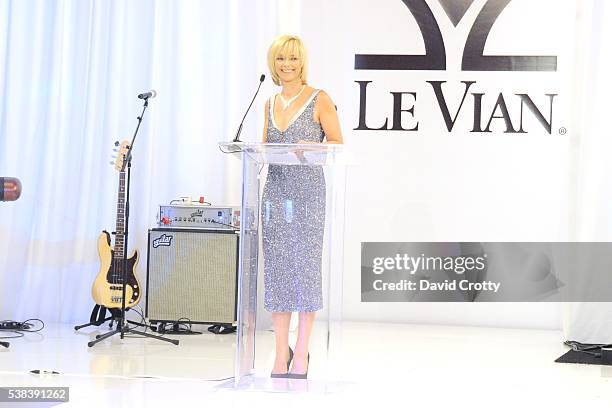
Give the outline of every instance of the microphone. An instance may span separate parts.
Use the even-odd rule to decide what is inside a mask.
[[[260,77],[260,82],[254,95],[252,100],[245,113],[238,129],[234,139],[233,138],[233,142],[241,142],[239,138],[243,125],[245,119],[259,91],[262,84],[265,79],[265,75],[263,73]]]
[[[20,196],[21,192],[21,183],[19,179],[11,177],[0,177],[0,202],[5,201],[13,201],[17,200]]]
[[[140,99],[147,99],[156,97],[157,94],[155,90],[154,90],[147,91],[149,92],[139,94],[138,97]]]

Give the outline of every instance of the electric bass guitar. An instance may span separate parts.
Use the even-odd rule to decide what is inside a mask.
[[[141,295],[141,287],[135,274],[135,270],[140,256],[136,250],[124,263],[125,199],[126,176],[125,165],[125,159],[129,151],[128,141],[123,141],[120,146],[114,168],[119,172],[119,184],[117,197],[117,207],[114,251],[111,247],[110,233],[103,231],[98,239],[98,250],[100,261],[100,270],[93,283],[92,294],[95,303],[104,306],[109,309],[118,309],[122,307],[123,291],[123,280],[125,275],[126,287],[126,294],[125,307],[130,308],[139,303]]]

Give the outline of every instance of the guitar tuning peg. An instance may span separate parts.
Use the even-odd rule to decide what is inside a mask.
[[[121,144],[117,141],[115,141],[114,145],[117,146],[119,146]]]
[[[116,149],[112,149],[113,152],[118,152],[118,149],[114,148]]]
[[[113,166],[116,164],[112,161],[110,161],[109,164]]]
[[[111,155],[111,158],[116,159],[117,157],[117,155]]]

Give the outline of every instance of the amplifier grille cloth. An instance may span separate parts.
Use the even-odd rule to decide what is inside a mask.
[[[238,236],[233,234],[157,231],[150,231],[147,303],[147,314],[150,320],[163,320],[176,321],[180,319],[188,319],[195,322],[230,323],[235,320],[237,251]],[[154,248],[152,243],[162,235],[173,236],[170,245]]]

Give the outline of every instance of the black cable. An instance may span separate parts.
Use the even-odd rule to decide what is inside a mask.
[[[591,355],[595,357],[601,358],[602,354],[602,352],[601,351],[597,352],[597,351],[584,350],[580,350],[576,352],[578,352]]]
[[[612,347],[612,344],[588,344],[582,343],[575,341],[566,341],[563,343],[573,349],[571,350],[577,351],[581,351],[594,350],[604,348]]]
[[[208,221],[214,224],[218,224],[232,228],[234,228],[236,230],[240,230],[240,228],[233,225],[220,222],[213,219],[208,220]]]
[[[40,319],[34,318],[32,319],[28,319],[21,323],[23,325],[28,325],[33,326],[28,323],[29,322],[40,322],[41,326],[40,328],[35,330],[31,329],[25,329],[21,331],[28,332],[32,332],[30,333],[37,332],[38,332],[44,329],[45,325],[43,321]]]
[[[42,320],[36,318],[32,318],[21,322],[17,321],[10,320],[6,320],[0,321],[0,331],[4,331],[8,330],[8,331],[31,332],[37,332],[42,330],[46,326]],[[41,327],[37,329],[31,329],[35,325],[29,322],[39,322],[41,325]]]
[[[229,380],[235,378],[234,376],[230,376],[232,377],[228,377],[219,379],[203,379],[203,381],[208,381],[213,382],[224,381]]]
[[[243,150],[228,150],[226,151],[221,148],[221,146],[217,145],[219,150],[223,153],[226,154],[239,153]]]
[[[601,358],[602,354],[602,349],[605,348],[612,347],[612,344],[586,344],[575,341],[564,341],[564,344],[570,347],[573,351],[591,355],[595,357]]]
[[[41,331],[45,326],[44,322],[40,319],[32,318],[21,322],[10,320],[6,320],[0,321],[0,333],[12,333],[13,335],[8,336],[4,335],[0,336],[0,339],[13,339],[25,337],[25,333],[33,333]],[[35,325],[30,322],[39,322],[42,327],[35,329]]]
[[[15,330],[12,330],[2,329],[2,332],[7,333],[13,332],[12,333],[16,334],[12,336],[0,336],[0,339],[11,339],[20,338],[25,336],[25,334]]]
[[[181,325],[185,326],[185,330],[188,332],[192,332],[192,324],[190,319],[185,317],[183,318],[179,318],[177,321],[179,328]],[[186,323],[181,323],[182,320],[186,320],[188,322]]]
[[[140,319],[140,324],[144,325],[145,329],[144,330],[145,333],[149,327],[149,326],[146,322],[145,316],[144,315],[144,311],[143,311],[141,306],[139,305],[136,306],[141,310],[132,309],[133,311],[139,315],[140,315],[141,321]]]
[[[144,311],[140,305],[137,305],[138,309],[140,309],[140,311],[134,308],[129,309],[133,311],[139,315],[141,320],[140,319],[140,324],[144,326],[144,331],[143,331],[145,334],[150,327],[150,325],[146,323],[146,319],[144,315]],[[134,338],[138,338],[141,336],[132,336],[128,335],[124,337]],[[163,335],[164,334],[160,335],[163,336]]]
[[[199,203],[201,202],[197,201],[192,203],[188,205],[192,206],[196,206],[196,207],[200,205],[206,206],[210,206],[213,205],[209,202],[203,201],[205,202]],[[174,205],[172,204],[176,202],[180,203],[184,203],[182,200],[178,199],[173,199],[175,200],[171,200],[169,205]]]
[[[203,334],[200,332],[193,331],[193,323],[189,318],[183,317],[175,321],[159,322],[159,326],[157,331],[161,333],[172,334]]]

